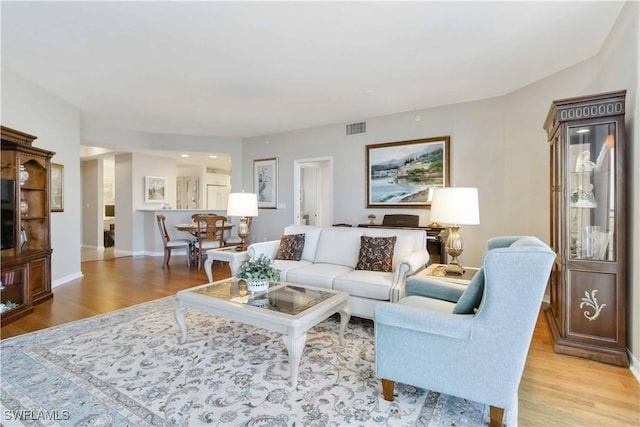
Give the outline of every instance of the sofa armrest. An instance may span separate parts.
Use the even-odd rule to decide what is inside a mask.
[[[390,302],[396,302],[405,296],[405,282],[408,275],[413,274],[423,268],[429,262],[429,252],[424,248],[423,250],[418,250],[413,252],[399,261],[394,270],[394,279],[390,292]]]
[[[374,314],[374,320],[377,331],[379,326],[386,326],[414,331],[427,334],[459,339],[465,339],[470,340],[472,337],[474,315],[451,314],[423,308],[401,304],[381,302],[375,305]]]
[[[425,249],[419,250],[413,252],[409,255],[401,260],[399,264],[406,264],[408,267],[407,271],[407,275],[415,273],[426,266],[429,261],[429,252]]]
[[[272,240],[274,241],[259,242],[249,245],[247,252],[250,260],[253,260],[257,258],[261,255],[263,255],[272,260],[274,260],[278,250],[280,242],[280,240]]]

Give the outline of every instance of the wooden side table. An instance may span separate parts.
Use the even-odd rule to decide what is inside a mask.
[[[228,262],[231,270],[231,275],[235,276],[241,265],[249,259],[247,251],[237,251],[237,246],[228,246],[230,247],[217,248],[206,251],[207,257],[204,264],[205,271],[207,275],[209,283],[213,282],[212,269],[212,264],[214,260]]]
[[[447,274],[444,270],[447,264],[431,264],[425,269],[415,274],[415,276],[427,277],[433,279],[440,279],[452,283],[468,285],[479,270],[479,268],[469,267],[463,267],[465,271],[463,275]]]

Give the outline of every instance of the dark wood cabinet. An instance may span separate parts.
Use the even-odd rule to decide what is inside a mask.
[[[550,167],[551,246],[558,255],[550,279],[550,306],[545,312],[550,328],[556,352],[629,367],[626,345],[626,291],[627,287],[626,220],[626,181],[624,116],[626,91],[614,92],[553,101],[544,125],[550,144]]]
[[[2,231],[0,288],[1,308],[1,320],[4,325],[33,311],[33,305],[52,298],[51,279],[50,211],[49,204],[50,174],[50,162],[54,153],[49,151],[33,147],[34,136],[2,126],[1,131],[1,175]]]

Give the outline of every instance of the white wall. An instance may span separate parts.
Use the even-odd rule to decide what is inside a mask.
[[[503,137],[503,99],[491,99],[478,102],[448,106],[366,119],[368,131],[364,134],[346,136],[344,123],[274,135],[245,139],[245,159],[244,180],[246,188],[252,188],[252,160],[268,157],[278,157],[279,167],[278,203],[284,205],[284,209],[272,210],[261,209],[258,216],[252,224],[252,239],[256,241],[279,238],[283,228],[293,221],[293,160],[321,157],[333,157],[334,189],[333,217],[336,221],[357,224],[367,222],[367,215],[374,212],[380,219],[386,213],[418,214],[422,225],[430,224],[429,211],[422,209],[366,209],[366,191],[366,145],[447,135],[451,135],[451,183],[457,186],[479,186],[480,196],[481,226],[464,226],[462,232],[467,245],[461,258],[462,262],[472,265],[479,265],[484,251],[484,243],[489,237],[502,233],[507,214],[503,208],[506,204],[505,195],[502,189],[505,172]]]
[[[167,177],[167,204],[175,207],[176,191],[176,167],[175,160],[164,157],[151,156],[134,153],[115,155],[115,191],[116,195],[115,242],[115,250],[121,254],[141,255],[145,253],[145,242],[150,225],[145,222],[143,213],[138,210],[145,209],[161,209],[164,203],[145,203],[145,176],[152,176]],[[157,233],[155,222],[153,222],[150,229],[153,233]]]
[[[429,211],[412,209],[390,210],[366,209],[365,192],[365,145],[447,135],[451,135],[451,183],[458,186],[475,186],[479,188],[481,225],[462,228],[466,246],[460,262],[469,265],[480,265],[485,243],[489,237],[506,234],[530,234],[549,242],[549,150],[543,124],[552,100],[627,88],[627,145],[629,149],[629,236],[632,240],[629,262],[629,280],[628,345],[637,363],[640,347],[640,239],[634,238],[640,229],[640,162],[638,110],[639,3],[627,2],[614,29],[597,56],[512,93],[498,98],[364,119],[367,123],[367,134],[345,136],[345,123],[245,139],[243,181],[247,188],[252,188],[252,160],[276,156],[279,160],[278,200],[286,206],[277,210],[261,210],[252,225],[252,237],[254,241],[279,238],[284,227],[293,221],[292,202],[293,194],[292,167],[294,159],[327,156],[334,156],[334,218],[355,224],[366,222],[367,213],[373,212],[380,217],[386,213],[419,214],[422,226],[429,223]]]
[[[57,152],[51,161],[64,165],[64,212],[51,212],[52,276],[52,285],[55,286],[82,275],[80,268],[81,221],[80,198],[79,125],[80,119],[78,110],[54,95],[20,77],[6,67],[2,67],[1,88],[2,125],[37,136],[33,146]]]
[[[124,254],[126,253],[133,254],[134,242],[134,195],[138,190],[143,191],[138,188],[133,188],[133,154],[127,153],[114,156],[114,169],[115,185],[116,203],[115,240],[114,251]]]
[[[147,133],[124,130],[113,128],[97,123],[82,120],[81,125],[81,138],[83,145],[109,148],[121,152],[141,151],[146,149],[151,150],[176,151],[183,150],[202,152],[215,152],[228,154],[231,158],[231,185],[235,191],[240,191],[242,160],[242,141],[238,138],[227,138],[211,136],[169,135]]]
[[[103,227],[103,197],[101,191],[96,191],[102,184],[103,169],[101,160],[94,159],[81,162],[81,173],[82,195],[81,202],[83,214],[82,229],[82,246],[93,249],[104,250]]]

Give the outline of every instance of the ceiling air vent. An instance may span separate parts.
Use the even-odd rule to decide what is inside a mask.
[[[364,133],[366,132],[366,122],[358,122],[360,123],[356,123],[348,124],[346,126],[346,135],[350,135]]]

